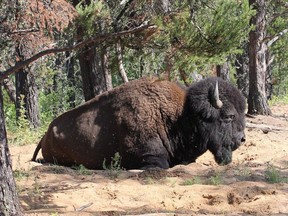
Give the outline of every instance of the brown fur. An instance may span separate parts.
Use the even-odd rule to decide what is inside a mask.
[[[169,143],[167,135],[167,129],[163,123],[166,121],[172,122],[177,120],[182,111],[185,97],[185,91],[176,84],[166,81],[161,81],[153,78],[151,79],[142,79],[130,82],[98,96],[82,105],[63,114],[54,120],[50,125],[46,133],[40,142],[39,146],[36,150],[32,160],[36,160],[37,154],[41,146],[43,155],[45,162],[55,163],[70,166],[74,164],[82,164],[88,168],[101,169],[104,159],[109,160],[114,156],[115,152],[120,152],[123,166],[128,168],[137,166],[141,162],[137,162],[142,152],[146,151],[143,143],[157,135],[163,143],[164,146],[155,146],[155,153],[162,152],[162,148],[167,148],[169,153]]]
[[[127,169],[138,168],[146,169],[152,167],[168,168],[178,164],[184,164],[193,162],[203,153],[210,150],[218,164],[229,164],[232,160],[232,151],[238,148],[245,139],[244,131],[245,127],[245,99],[235,87],[229,83],[215,77],[202,80],[192,85],[187,89],[183,89],[176,84],[168,81],[163,81],[151,78],[135,80],[100,95],[78,107],[63,114],[54,120],[50,125],[46,133],[35,150],[32,160],[36,160],[38,152],[42,147],[42,154],[46,162],[55,163],[68,166],[83,164],[86,168],[99,169],[103,168],[103,161],[107,160],[108,166],[112,158],[118,151],[121,157],[121,166]],[[218,85],[219,83],[219,95],[222,106],[215,106],[215,94]]]

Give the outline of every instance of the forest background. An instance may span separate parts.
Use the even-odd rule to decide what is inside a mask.
[[[23,145],[37,142],[51,121],[60,114],[122,83],[145,76],[157,76],[161,79],[169,79],[188,86],[204,77],[216,75],[235,83],[247,99],[249,114],[271,114],[268,104],[280,99],[288,102],[287,90],[288,86],[287,43],[287,30],[288,1],[284,0],[265,1],[261,0],[207,0],[203,1],[193,0],[181,1],[159,0],[128,0],[116,1],[76,0],[70,1],[60,0],[30,1],[14,0],[10,1],[1,1],[0,15],[0,43],[1,49],[0,62],[1,100],[3,107],[8,136],[8,143]]]

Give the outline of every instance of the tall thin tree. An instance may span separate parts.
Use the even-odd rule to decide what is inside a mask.
[[[32,127],[37,128],[40,126],[40,119],[38,99],[38,90],[36,84],[35,77],[32,70],[30,69],[33,67],[25,67],[27,68],[22,68],[20,73],[15,74],[16,92],[16,114],[17,120],[23,116],[20,116],[24,114],[23,118],[24,117],[27,118],[29,121]],[[23,50],[21,45],[17,43],[16,46],[16,53],[18,61],[22,61],[27,58],[29,57],[23,53],[27,52]],[[22,112],[23,108],[25,112]]]
[[[5,125],[3,105],[3,99],[1,81],[0,83],[0,215],[7,216],[19,216],[23,215],[19,200],[18,199],[15,182],[13,177],[12,166],[7,140],[7,137]]]
[[[107,58],[108,58],[107,48],[105,46],[99,45],[86,46],[82,49],[78,55],[79,62],[83,85],[83,90],[85,101],[89,100],[99,94],[112,88],[112,83],[111,74],[109,73],[107,64],[108,64]],[[94,4],[93,1],[87,0],[83,1],[77,0],[73,0],[73,4],[75,8],[79,4],[83,4],[84,11],[86,7],[92,6],[89,4]],[[79,41],[84,40],[86,32],[84,27],[80,25],[77,28],[77,37]],[[101,30],[102,27],[100,23],[97,27]]]
[[[249,4],[256,10],[256,15],[253,16],[251,20],[251,24],[255,26],[254,30],[250,31],[249,36],[249,43],[248,47],[249,59],[249,85],[248,108],[248,114],[255,114],[270,115],[271,111],[268,105],[268,103],[265,88],[267,65],[266,63],[267,45],[264,40],[266,33],[266,19],[265,17],[266,13],[265,0],[249,0]]]

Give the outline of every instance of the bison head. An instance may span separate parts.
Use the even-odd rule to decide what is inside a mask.
[[[194,136],[194,141],[202,152],[210,150],[214,156],[216,162],[221,165],[229,164],[232,160],[232,151],[238,148],[245,139],[244,128],[245,130],[245,100],[241,93],[233,85],[218,78],[209,78],[192,85],[188,92],[187,98],[188,102],[189,118],[194,128],[195,135]]]

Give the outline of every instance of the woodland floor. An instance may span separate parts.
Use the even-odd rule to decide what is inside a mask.
[[[36,143],[24,146],[10,146],[17,186],[21,203],[26,215],[32,216],[61,215],[81,215],[85,216],[96,215],[218,215],[288,215],[288,105],[280,105],[272,107],[274,116],[258,116],[254,118],[247,118],[248,126],[246,130],[246,143],[233,153],[233,162],[226,166],[218,166],[208,151],[195,162],[186,166],[180,165],[165,171],[154,170],[142,172],[138,170],[126,171],[93,171],[82,169],[74,169],[58,166],[51,166],[30,162]],[[265,125],[269,125],[268,129]]]

